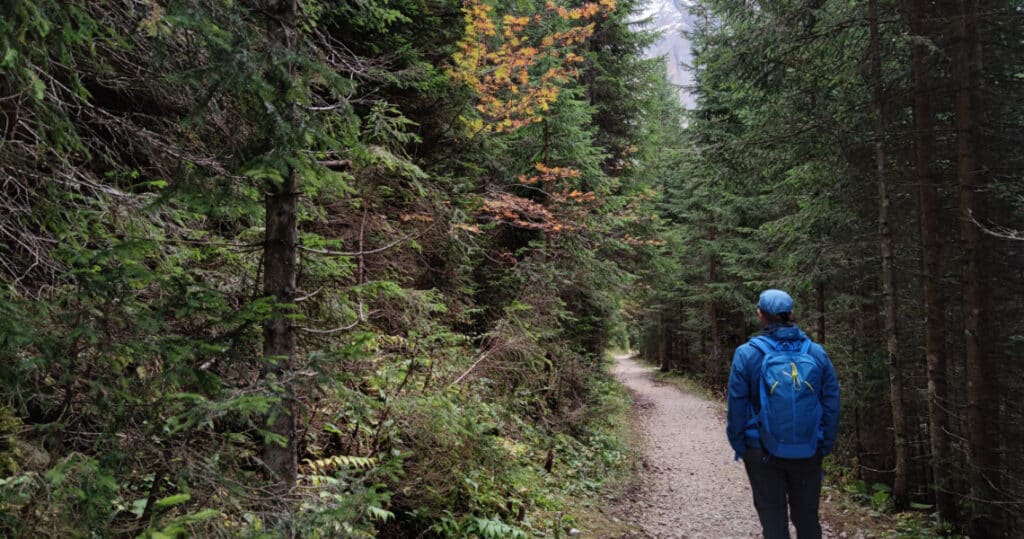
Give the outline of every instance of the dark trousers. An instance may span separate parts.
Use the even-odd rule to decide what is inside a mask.
[[[757,448],[747,448],[743,460],[752,489],[754,505],[758,513],[765,539],[789,539],[787,505],[799,539],[820,539],[822,533],[818,515],[821,484],[821,457],[817,456],[807,459],[783,459],[769,456],[764,450]]]

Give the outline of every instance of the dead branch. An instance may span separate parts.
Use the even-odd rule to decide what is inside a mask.
[[[326,168],[339,171],[343,170],[347,170],[352,167],[352,162],[349,160],[322,160],[317,163]]]
[[[408,234],[381,247],[369,250],[361,250],[353,252],[337,251],[325,249],[317,249],[301,245],[297,247],[303,251],[326,256],[360,257],[366,255],[375,254],[386,251],[408,240],[421,236],[435,226],[433,224],[420,231]]]
[[[1013,241],[1024,241],[1024,230],[1019,230],[1001,226],[987,226],[981,223],[974,217],[973,212],[972,211],[969,215],[969,220],[984,233],[998,238]]]

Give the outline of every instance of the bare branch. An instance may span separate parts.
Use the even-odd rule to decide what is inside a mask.
[[[372,311],[369,313],[364,313],[360,312],[356,320],[355,320],[350,324],[332,329],[324,330],[306,327],[298,327],[299,330],[309,333],[318,334],[331,334],[345,331],[353,329],[360,323],[365,321],[367,317],[380,311]]]
[[[1012,229],[1008,227],[999,226],[989,227],[981,223],[974,217],[973,212],[969,214],[970,221],[980,229],[983,233],[1002,239],[1013,241],[1024,241],[1024,230]]]
[[[254,242],[248,243],[219,241],[199,240],[193,240],[181,238],[151,238],[135,236],[123,236],[122,239],[134,240],[170,244],[183,244],[200,246],[221,247],[231,247],[246,250],[254,250],[262,247],[264,242]]]
[[[313,292],[300,297],[294,299],[292,303],[297,303],[308,300],[317,295],[322,291],[322,287]]]
[[[483,352],[479,354],[475,362],[463,373],[450,384],[451,387],[458,384],[465,378],[482,362],[490,355],[489,350]]]
[[[352,167],[352,162],[349,160],[323,160],[318,162],[320,165],[332,170],[346,170]]]
[[[317,249],[300,245],[297,247],[303,251],[328,256],[340,256],[353,257],[379,253],[388,250],[405,241],[421,236],[431,229],[435,225],[431,225],[420,231],[408,234],[381,247],[369,250],[362,250],[354,252],[335,251],[326,249]]]

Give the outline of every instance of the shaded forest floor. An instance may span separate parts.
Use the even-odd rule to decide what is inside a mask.
[[[631,482],[619,485],[606,492],[603,506],[585,515],[580,521],[583,537],[627,539],[640,538],[737,538],[760,537],[760,530],[742,463],[733,461],[733,453],[724,436],[724,404],[704,395],[700,388],[658,380],[654,370],[627,356],[616,356],[614,374],[629,390],[635,402],[632,413],[637,453],[635,459],[636,474]],[[825,485],[822,497],[823,536],[839,538],[872,538],[897,536],[893,520],[853,503],[832,485]]]

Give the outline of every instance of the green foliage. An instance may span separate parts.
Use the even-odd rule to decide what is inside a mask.
[[[963,539],[967,536],[956,533],[952,524],[939,522],[935,515],[924,515],[920,513],[903,513],[898,516],[894,531],[890,536],[894,539],[924,539],[934,537],[949,537],[953,539]],[[923,509],[919,507],[915,509]]]
[[[190,531],[195,529],[203,523],[219,516],[221,512],[211,509],[206,509],[187,513],[171,519],[167,522],[159,529],[148,529],[139,536],[148,539],[167,539],[184,536],[188,535]]]
[[[658,75],[639,55],[649,36],[629,32],[629,8],[601,19],[580,80],[567,80],[545,119],[516,132],[465,140],[455,119],[475,105],[474,97],[444,75],[459,38],[460,2],[302,2],[295,14],[276,11],[287,3],[13,1],[0,7],[0,116],[19,119],[2,129],[0,246],[0,527],[7,536],[306,536],[405,537],[411,533],[491,537],[549,535],[566,496],[592,494],[626,457],[618,432],[604,420],[624,397],[615,393],[601,355],[614,337],[623,340],[622,299],[635,271],[651,259],[648,191],[653,181],[641,173],[659,141],[623,118],[647,114]],[[293,303],[265,298],[266,198],[294,180],[299,247]],[[481,195],[503,188],[551,210],[571,228],[558,232],[528,230],[480,216]],[[580,171],[557,188],[595,194],[592,202],[557,208],[551,193],[517,184],[539,162]],[[293,493],[272,496],[263,449],[295,443],[300,474]],[[282,319],[296,328],[295,358],[263,358],[265,324]],[[292,412],[297,422],[293,433],[275,431],[274,419]]]
[[[987,397],[973,399],[965,376],[982,361],[1008,392],[1021,385],[1011,350],[1020,326],[1010,303],[1022,293],[1008,264],[1020,264],[1020,250],[1006,229],[969,246],[961,229],[966,196],[957,181],[957,164],[973,141],[955,120],[967,115],[993,145],[977,145],[979,194],[969,211],[988,215],[991,221],[1020,222],[1019,194],[1006,197],[1020,171],[1020,149],[993,142],[1020,128],[1020,93],[979,91],[965,111],[945,89],[965,83],[957,61],[963,42],[960,27],[934,24],[935,16],[967,21],[960,4],[937,5],[916,28],[902,3],[871,2],[879,11],[883,127],[880,141],[874,138],[867,2],[752,2],[708,0],[693,3],[692,39],[696,108],[685,113],[685,128],[667,99],[655,107],[669,121],[647,124],[650,135],[665,142],[642,161],[659,178],[655,232],[664,243],[652,252],[627,309],[641,353],[667,370],[680,371],[722,390],[732,352],[756,329],[753,308],[757,291],[769,287],[783,287],[796,297],[798,323],[806,333],[825,343],[843,382],[844,416],[837,458],[861,464],[842,476],[872,509],[885,512],[907,502],[932,506],[931,493],[963,490],[973,476],[975,492],[986,488],[970,455],[957,451],[937,466],[928,444],[905,448],[912,457],[905,471],[910,495],[879,486],[892,483],[893,453],[892,430],[864,427],[893,424],[889,376],[898,371],[904,381],[902,398],[909,440],[931,440],[930,428],[954,447],[973,436],[981,449],[1018,443],[1021,407],[979,409]],[[976,22],[982,36],[978,89],[1004,85],[1020,67],[1021,48],[1010,44],[1022,21],[1007,4],[980,2]],[[890,229],[894,243],[897,358],[887,363],[879,267],[879,184],[888,188]],[[984,252],[984,312],[997,313],[986,319],[983,351],[969,361],[963,330],[970,290],[959,285],[974,247]],[[1022,517],[1011,503],[944,508],[943,519],[962,518],[965,511],[995,528]],[[974,427],[995,417],[1002,427],[970,430],[968,424],[937,426],[936,403],[955,403],[975,411]],[[937,530],[912,514],[907,520],[908,536]],[[932,178],[913,165],[919,152],[928,152]],[[930,226],[925,218],[930,182],[937,202]],[[1010,479],[999,496],[1014,500]],[[1020,475],[1019,467],[1003,460],[1006,473]],[[912,55],[914,45],[925,45],[925,58]],[[926,226],[934,227],[935,245],[928,243]],[[932,124],[925,133],[916,121]]]
[[[0,407],[0,476],[6,477],[12,475],[17,472],[19,467],[18,462],[19,455],[18,446],[18,432],[22,422],[14,415],[14,411],[9,408],[10,407]]]
[[[111,467],[105,466],[96,460],[80,455],[72,455],[58,461],[42,475],[32,472],[27,472],[5,479],[3,484],[5,514],[10,515],[17,509],[24,515],[27,510],[30,517],[23,520],[17,519],[12,522],[6,518],[4,524],[6,529],[16,535],[33,534],[33,530],[49,530],[57,535],[80,536],[83,530],[106,528],[114,520],[118,499],[118,482]],[[44,495],[50,503],[37,505],[30,503],[31,497]]]
[[[891,494],[892,490],[891,486],[881,483],[875,483],[869,486],[865,481],[858,480],[850,492],[870,504],[875,510],[884,510],[891,501]]]

